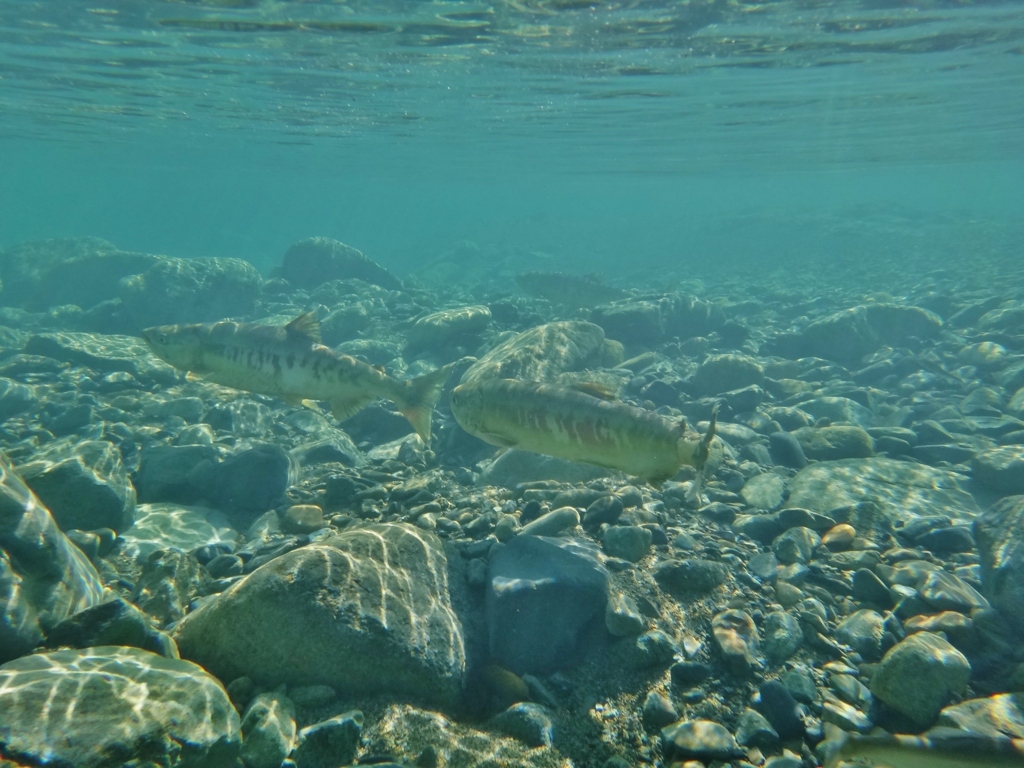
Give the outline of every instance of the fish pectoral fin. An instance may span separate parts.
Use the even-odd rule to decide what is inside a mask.
[[[199,382],[204,381],[204,376],[200,374],[196,373],[192,371],[188,371],[185,375],[186,381],[191,382]]]
[[[371,398],[365,397],[359,397],[359,398],[343,400],[335,400],[330,403],[332,413],[338,421],[343,421],[351,417],[360,411],[370,402]]]
[[[315,311],[310,311],[298,316],[285,326],[285,330],[289,337],[305,339],[318,344],[322,343],[320,324]]]
[[[574,384],[573,388],[579,391],[602,400],[610,401],[614,401],[618,399],[617,393],[613,388],[602,382],[590,381],[581,381]]]

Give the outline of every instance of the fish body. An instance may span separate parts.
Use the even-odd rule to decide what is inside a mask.
[[[871,736],[861,737],[845,734],[822,743],[828,756],[824,761],[825,768],[835,768],[843,763],[861,766],[866,764],[886,768],[1001,768],[1013,766],[1024,766],[1024,740],[983,736],[967,732],[935,733],[947,729],[935,729],[923,736],[903,735]]]
[[[682,465],[691,465],[703,470],[715,426],[703,439],[686,429],[685,420],[672,421],[652,412],[617,401],[595,396],[594,390],[570,389],[548,384],[508,379],[485,379],[461,384],[452,391],[451,400],[452,414],[463,429],[493,445],[520,449],[618,470],[656,483],[672,477]]]
[[[306,400],[328,401],[336,418],[343,420],[355,414],[375,398],[387,398],[395,403],[424,441],[429,442],[432,410],[452,366],[448,366],[416,379],[403,381],[393,378],[380,369],[349,356],[340,354],[320,343],[319,325],[313,313],[306,313],[284,327],[223,321],[211,324],[157,326],[144,330],[141,335],[154,354],[175,367],[228,387],[281,398],[294,405]]]

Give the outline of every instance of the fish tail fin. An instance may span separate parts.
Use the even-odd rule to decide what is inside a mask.
[[[426,444],[430,444],[431,434],[431,421],[433,410],[451,371],[455,364],[451,363],[437,370],[408,382],[401,396],[395,401],[401,412]]]

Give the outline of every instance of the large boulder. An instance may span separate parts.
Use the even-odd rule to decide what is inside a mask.
[[[989,449],[976,455],[972,462],[974,477],[983,485],[992,490],[1002,494],[1024,494],[1024,445],[1008,445]]]
[[[981,558],[982,580],[985,594],[989,600],[1018,631],[1024,633],[1024,496],[1015,496],[1002,499],[975,520],[973,532]]]
[[[136,507],[136,494],[122,461],[119,449],[112,443],[94,440],[80,441],[65,439],[48,444],[33,456],[32,460],[19,467],[19,474],[47,507],[62,530],[109,528],[118,532],[125,530],[134,522]]]
[[[717,305],[693,297],[675,293],[655,298],[639,299],[628,298],[596,307],[592,314],[592,321],[602,327],[608,336],[627,344],[649,347],[669,337],[688,338],[705,335],[721,327],[725,321],[723,310]]]
[[[292,246],[285,252],[278,274],[296,287],[307,289],[315,288],[328,281],[339,279],[359,279],[392,290],[401,290],[402,282],[386,269],[370,259],[357,249],[330,238],[314,237],[300,241]]]
[[[235,766],[241,743],[238,715],[221,684],[195,664],[130,647],[103,646],[79,650],[67,650],[24,657],[0,666],[0,754],[22,764],[107,768],[139,764],[189,768],[230,768]]]
[[[599,561],[600,556],[597,548],[579,541],[520,534],[490,558],[486,599],[486,609],[490,654],[499,663],[517,673],[547,674],[578,662],[577,648],[584,631],[590,624],[603,618],[608,599],[609,575]]]
[[[275,558],[187,616],[176,626],[175,634],[182,656],[198,662],[224,680],[248,676],[263,686],[324,684],[349,693],[395,693],[443,705],[453,704],[461,688],[466,663],[461,624],[450,606],[447,579],[447,560],[441,541],[431,533],[402,524],[379,524],[351,530]]]
[[[912,463],[884,458],[865,458],[814,464],[801,470],[788,483],[790,494],[785,506],[789,508],[802,508],[823,514],[842,509],[860,509],[871,507],[879,511],[888,523],[908,523],[920,517],[950,517],[956,522],[968,522],[981,511],[975,500],[965,487],[966,479],[963,475]]]
[[[0,662],[5,662],[27,653],[40,644],[48,631],[65,619],[100,602],[103,592],[100,576],[82,552],[64,536],[49,513],[27,486],[16,476],[6,458],[0,453]]]
[[[180,376],[173,367],[155,357],[141,339],[135,337],[71,332],[38,333],[29,337],[24,350],[26,354],[47,357],[74,365],[86,367],[101,373],[127,372],[148,388],[155,384],[167,386],[177,382]]]
[[[506,340],[491,350],[470,367],[462,377],[462,383],[492,378],[509,378],[533,381],[552,381],[562,373],[616,365],[622,361],[624,353],[620,343],[605,338],[605,332],[596,324],[580,321],[560,321],[534,327]]]
[[[149,326],[179,323],[200,323],[249,314],[253,311],[262,289],[262,277],[254,266],[243,260],[234,258],[187,259],[162,257],[145,271],[121,280],[119,292],[128,327],[139,330]]]

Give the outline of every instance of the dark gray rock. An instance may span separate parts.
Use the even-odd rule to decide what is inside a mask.
[[[1007,495],[1024,493],[1024,446],[1016,445],[1008,445],[989,449],[976,455],[972,463],[974,477],[981,483],[992,490]]]
[[[276,444],[262,444],[231,456],[219,464],[202,466],[193,479],[200,498],[207,500],[215,508],[251,518],[273,507],[282,500],[294,474],[294,465],[288,453]]]
[[[743,711],[738,720],[736,728],[736,740],[739,745],[747,747],[756,747],[762,750],[771,751],[777,748],[780,740],[779,735],[764,716],[755,710],[748,708]]]
[[[608,596],[609,573],[600,564],[597,552],[579,542],[535,536],[517,536],[490,558],[486,606],[490,654],[500,663],[517,673],[546,674],[576,662],[576,650],[583,630],[596,619],[603,617]]]
[[[181,504],[193,504],[201,499],[202,489],[196,485],[205,471],[219,461],[219,451],[211,445],[152,445],[141,450],[139,467],[134,479],[140,502],[175,502]]]
[[[0,422],[35,408],[38,402],[35,388],[7,378],[0,378]]]
[[[280,768],[281,764],[291,753],[295,745],[297,733],[295,706],[289,698],[281,693],[273,692],[259,694],[249,704],[240,725],[243,739],[243,743],[240,756],[246,768]]]
[[[354,710],[304,728],[299,732],[298,743],[295,749],[294,758],[297,768],[334,768],[339,765],[346,765],[352,762],[360,744],[364,719],[362,711]]]
[[[389,290],[401,290],[402,282],[385,268],[374,262],[357,249],[330,238],[312,237],[295,243],[285,252],[279,272],[280,276],[298,288],[315,288],[328,281],[339,279],[359,279]]]
[[[120,452],[116,446],[106,441],[77,441],[71,438],[50,443],[34,455],[31,461],[19,467],[19,473],[49,510],[60,527],[65,530],[75,529],[88,530],[106,528],[119,532],[128,529],[133,523],[136,509],[136,494],[122,462]]]
[[[806,427],[795,430],[792,434],[799,441],[805,456],[809,459],[820,461],[833,461],[845,459],[867,458],[874,454],[874,443],[871,437],[863,428],[856,426],[827,426],[825,427]]]
[[[494,717],[491,722],[495,729],[522,742],[527,746],[533,748],[550,747],[554,739],[554,727],[551,717],[545,707],[535,703],[527,702],[521,702],[513,705]]]
[[[885,632],[885,620],[878,612],[868,609],[862,609],[852,614],[841,622],[834,631],[836,640],[852,648],[868,661],[876,661],[882,656],[883,639]]]
[[[729,761],[743,756],[743,752],[732,735],[724,726],[710,720],[689,720],[667,726],[661,730],[662,746],[667,759],[680,761],[695,760],[709,761],[714,760]]]
[[[660,586],[676,596],[698,596],[706,594],[725,582],[727,571],[726,566],[719,562],[697,559],[686,559],[682,560],[670,560],[660,563],[654,570],[654,577]]]
[[[772,545],[772,550],[779,562],[785,565],[790,565],[796,563],[807,564],[811,559],[815,550],[821,544],[821,537],[814,531],[806,527],[793,527],[776,537]]]
[[[708,357],[694,375],[692,385],[697,393],[703,395],[712,395],[731,391],[754,385],[762,385],[765,380],[764,370],[758,362],[747,356],[730,353]]]
[[[803,644],[803,633],[798,620],[788,612],[782,611],[774,611],[764,618],[764,640],[763,645],[765,656],[772,665],[780,665],[790,658]]]
[[[804,724],[800,716],[799,705],[784,685],[777,680],[771,680],[761,684],[758,689],[759,697],[757,704],[757,709],[767,720],[782,739],[804,735]]]
[[[713,671],[710,665],[703,662],[685,660],[673,664],[670,669],[670,676],[673,687],[680,690],[686,690],[702,682],[710,677]]]
[[[646,697],[642,711],[642,717],[645,729],[649,731],[656,731],[678,720],[679,716],[670,698],[656,691],[650,691]]]
[[[0,687],[7,693],[0,697],[0,739],[5,755],[27,765],[65,765],[80,768],[105,768],[131,760],[153,765],[176,766],[234,766],[241,746],[239,718],[222,685],[198,666],[187,661],[166,658],[136,648],[101,646],[82,650],[67,650],[28,656],[0,665]]]
[[[51,649],[65,646],[79,649],[103,645],[130,646],[150,650],[149,645],[152,630],[149,622],[139,609],[121,598],[116,598],[76,613],[56,626],[47,633],[47,644]]]
[[[103,588],[99,574],[83,553],[67,539],[33,493],[15,474],[4,456],[0,453],[0,662],[5,662],[28,653],[43,641],[44,635],[70,616],[98,604],[102,598]]]

